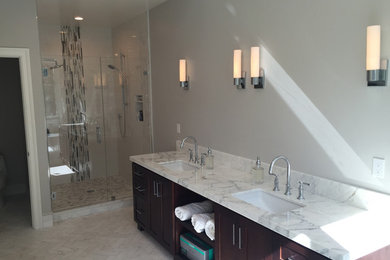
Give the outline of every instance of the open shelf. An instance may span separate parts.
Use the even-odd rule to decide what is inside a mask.
[[[190,232],[197,237],[203,241],[208,244],[212,247],[215,248],[215,241],[213,241],[204,233],[206,232],[198,233],[196,232],[193,227],[190,220],[186,221],[180,221],[179,219],[175,218],[176,222],[176,227],[180,227],[180,226]]]

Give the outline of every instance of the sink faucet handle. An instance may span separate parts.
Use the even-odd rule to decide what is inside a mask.
[[[310,183],[305,182],[301,181],[298,181],[299,186],[298,191],[299,189],[299,194],[297,198],[297,199],[302,200],[306,199],[304,197],[303,191],[304,193],[303,185],[310,186]]]
[[[201,153],[201,156],[200,165],[203,166],[205,165],[205,159],[207,155],[207,153]]]
[[[193,162],[194,160],[194,154],[192,149],[188,149],[189,153],[189,162]]]
[[[277,175],[276,174],[272,174],[275,176],[274,182],[274,186],[273,191],[280,191],[279,186],[279,179]]]

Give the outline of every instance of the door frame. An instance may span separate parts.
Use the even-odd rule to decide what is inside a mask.
[[[30,199],[31,206],[32,226],[35,229],[39,229],[43,227],[42,205],[40,188],[39,171],[39,165],[37,143],[37,138],[35,114],[33,93],[33,89],[31,73],[30,52],[28,48],[6,48],[0,47],[0,58],[18,58],[19,62],[22,96],[26,145],[27,150],[28,172],[29,177]]]

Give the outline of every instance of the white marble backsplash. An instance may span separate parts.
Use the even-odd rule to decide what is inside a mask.
[[[344,202],[349,205],[368,210],[369,209],[383,209],[383,205],[390,205],[390,197],[389,195],[346,184],[293,170],[294,166],[293,162],[290,161],[291,167],[291,181],[292,191],[297,191],[298,187],[298,181],[303,181],[311,184],[309,187],[305,186],[305,193],[315,194],[321,196],[337,201]],[[255,167],[255,159],[250,159],[215,150],[211,147],[214,156],[215,164],[223,165],[229,168],[244,172],[250,173],[251,168]],[[278,166],[275,166],[274,171],[279,177],[280,183],[280,189],[284,191],[286,180],[286,168]],[[180,149],[181,140],[176,140],[176,150],[184,152],[194,148],[193,143],[185,143],[183,149]],[[265,178],[269,180],[273,180],[273,176],[267,174],[269,169],[270,163],[262,162],[262,166],[265,170]],[[199,146],[199,157],[201,153],[207,153],[207,147]]]

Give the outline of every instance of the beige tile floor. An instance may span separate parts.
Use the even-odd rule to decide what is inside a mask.
[[[157,260],[172,259],[168,252],[144,232],[138,231],[135,223],[132,219],[132,207],[119,209],[98,214],[69,220],[55,224],[54,227],[41,230],[35,230],[31,228],[29,212],[29,208],[28,200],[19,197],[9,202],[5,209],[0,209],[0,259],[70,259],[74,260],[81,259],[124,259]]]
[[[132,188],[131,175],[126,176],[118,175],[114,175],[102,178],[96,178],[80,182],[51,185],[51,191],[56,193],[56,200],[52,200],[52,212],[58,212],[74,208],[96,204],[112,200],[112,196],[114,196],[116,200],[126,198],[132,197]]]

